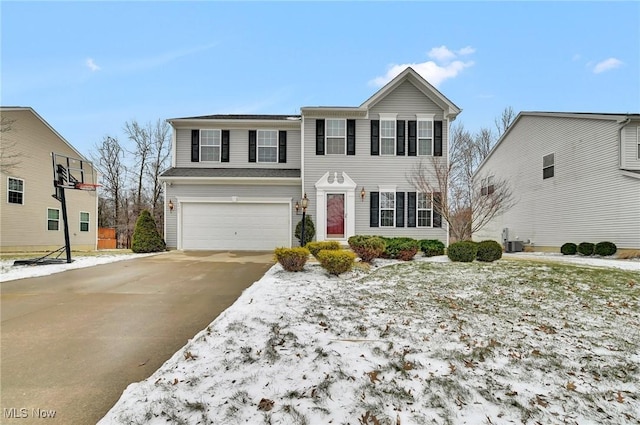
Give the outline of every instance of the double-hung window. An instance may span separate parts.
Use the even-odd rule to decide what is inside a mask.
[[[342,119],[326,119],[326,154],[346,155],[346,120]]]
[[[24,204],[24,180],[16,178],[8,177],[8,183],[7,202],[15,204]]]
[[[417,115],[417,152],[419,156],[428,156],[433,155],[433,115]]]
[[[47,229],[51,231],[58,231],[59,229],[60,215],[60,210],[58,209],[52,208],[48,208],[47,211]]]
[[[484,178],[481,181],[481,195],[490,195],[494,193],[495,189],[493,181],[493,176],[488,176],[490,177]]]
[[[543,179],[554,177],[555,160],[554,155],[554,153],[543,156]]]
[[[416,206],[417,216],[417,227],[432,227],[432,215],[433,211],[432,194],[430,193],[417,193],[417,202]]]
[[[385,114],[380,114],[380,155],[395,155],[396,143],[396,115],[394,114],[389,115]]]
[[[200,161],[215,162],[220,162],[221,150],[221,130],[215,129],[209,130],[200,130]]]
[[[640,161],[640,126],[638,127],[637,128],[637,159],[639,159]]]
[[[262,162],[273,163],[278,162],[278,132],[275,130],[257,130],[257,152],[258,162]]]
[[[395,192],[388,192],[380,191],[380,227],[395,227]]]
[[[90,219],[90,213],[88,212],[80,212],[80,231],[83,232],[87,232],[89,231]]]

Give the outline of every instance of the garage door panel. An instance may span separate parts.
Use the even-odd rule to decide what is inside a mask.
[[[290,246],[290,218],[289,205],[281,203],[257,203],[253,204],[243,203],[185,203],[182,207],[182,248],[186,250],[271,250],[277,246]]]

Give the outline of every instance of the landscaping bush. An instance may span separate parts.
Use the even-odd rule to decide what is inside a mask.
[[[397,237],[395,238],[385,238],[386,246],[383,254],[384,258],[397,259],[405,261],[411,261],[419,249],[418,241],[414,239],[406,237]]]
[[[302,234],[302,220],[300,220],[296,227],[295,232],[295,236],[298,240],[300,242],[300,246],[304,247],[308,243],[314,239],[315,235],[315,227],[311,218],[310,214],[306,214],[305,219],[305,235],[304,241],[301,240]]]
[[[357,235],[349,238],[348,243],[350,247],[357,255],[364,262],[370,263],[372,260],[381,256],[385,249],[386,243],[382,238],[374,236]]]
[[[596,255],[603,256],[610,256],[615,254],[617,250],[617,246],[614,243],[606,241],[596,243],[594,251]]]
[[[447,255],[451,261],[458,262],[472,262],[476,259],[477,255],[478,244],[474,242],[470,241],[459,241],[461,242],[456,242],[450,245],[447,250]]]
[[[324,250],[340,250],[341,246],[339,242],[335,241],[322,241],[318,242],[310,242],[306,244],[306,247],[317,260],[317,255],[319,251]]]
[[[485,240],[477,243],[477,253],[476,260],[484,262],[492,262],[502,258],[502,246],[497,241],[491,240]]]
[[[287,271],[295,272],[303,270],[303,268],[310,254],[309,249],[302,247],[298,247],[294,248],[275,248],[275,257],[279,264]]]
[[[569,242],[562,245],[560,250],[563,255],[575,255],[577,251],[577,245],[574,243]]]
[[[157,230],[155,222],[148,210],[143,210],[140,214],[136,222],[132,239],[132,244],[131,248],[134,253],[143,253],[158,252],[166,250],[166,244]]]
[[[321,250],[317,256],[318,260],[323,268],[329,272],[330,274],[337,275],[351,270],[354,264],[356,256],[353,252],[345,250]]]
[[[441,255],[444,255],[445,251],[445,245],[439,240],[433,239],[428,240],[422,240],[418,241],[420,249],[425,257],[429,257]]]
[[[577,249],[578,253],[585,256],[589,256],[593,255],[595,247],[596,246],[592,243],[588,242],[582,242],[578,245]]]

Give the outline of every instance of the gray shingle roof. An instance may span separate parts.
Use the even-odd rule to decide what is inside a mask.
[[[164,177],[220,178],[301,178],[301,169],[276,169],[254,168],[170,168],[160,175]]]
[[[191,117],[175,118],[172,120],[192,120],[196,119],[209,120],[299,120],[301,117],[301,115],[261,115],[239,114],[215,114],[213,115],[197,116]]]

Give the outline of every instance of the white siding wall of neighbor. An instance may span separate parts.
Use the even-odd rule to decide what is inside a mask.
[[[371,133],[370,120],[379,119],[379,113],[397,113],[397,120],[416,120],[416,114],[435,114],[434,119],[443,121],[443,156],[436,158],[446,162],[448,143],[448,121],[444,119],[443,111],[412,84],[406,81],[369,110],[369,119],[357,119],[348,115],[331,117],[325,116],[317,118],[335,118],[356,119],[356,155],[316,155],[316,116],[305,116],[303,121],[304,153],[305,165],[303,169],[304,192],[308,193],[309,201],[308,211],[312,216],[316,227],[326,225],[322,223],[316,223],[317,209],[314,184],[327,172],[340,174],[344,171],[357,185],[355,196],[355,233],[386,236],[406,236],[418,239],[438,239],[446,243],[447,239],[446,223],[440,228],[428,228],[406,227],[406,196],[405,200],[405,227],[370,227],[370,192],[379,192],[379,186],[395,185],[397,192],[415,192],[416,188],[409,183],[408,178],[413,166],[421,162],[428,167],[434,157],[428,156],[404,156],[371,156]],[[366,193],[365,201],[361,201],[360,192],[363,187]]]
[[[614,121],[580,118],[544,117],[523,116],[516,124],[478,172],[476,179],[492,174],[499,178],[507,178],[514,189],[517,202],[515,206],[474,235],[474,240],[492,239],[500,242],[503,228],[509,228],[509,240],[529,241],[536,249],[556,249],[566,242],[589,242],[612,241],[620,248],[640,249],[640,179],[626,176],[619,170],[619,125]],[[554,177],[543,180],[542,169],[543,156],[554,153],[555,157]]]

